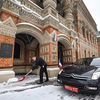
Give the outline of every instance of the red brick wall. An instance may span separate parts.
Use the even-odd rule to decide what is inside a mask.
[[[98,37],[98,54],[100,58],[100,39]]]
[[[0,68],[8,68],[13,66],[13,58],[14,46],[13,47],[12,58],[0,58]],[[14,41],[15,39],[9,36],[5,36],[0,34],[0,43],[5,43],[14,45]]]
[[[5,11],[4,13],[4,11],[0,13],[0,18],[3,22],[4,21],[10,17],[12,18],[15,24],[20,23],[22,21],[19,19],[20,18],[16,16]]]

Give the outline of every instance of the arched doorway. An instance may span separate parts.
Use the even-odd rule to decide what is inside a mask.
[[[15,41],[14,52],[14,65],[15,65],[19,66],[17,65],[21,66],[26,65],[30,65],[31,63],[31,58],[34,56],[39,57],[39,44],[38,40],[34,37],[26,33],[19,33],[17,34],[16,35]]]
[[[59,62],[63,65],[64,65],[70,62],[71,61],[72,53],[71,45],[70,40],[66,35],[62,34],[61,34],[59,35],[58,36],[58,64]]]
[[[40,55],[40,44],[41,46],[43,42],[42,38],[43,39],[42,33],[43,34],[41,29],[37,27],[36,26],[29,23],[19,23],[17,26],[16,38],[15,39],[14,54],[14,62],[13,60],[14,64],[14,67],[13,67],[16,74],[19,73],[26,73],[29,69],[30,71],[31,65],[31,60],[32,56],[34,56],[39,57]]]
[[[58,42],[58,60],[62,65],[63,63],[63,53],[64,45],[62,43]]]

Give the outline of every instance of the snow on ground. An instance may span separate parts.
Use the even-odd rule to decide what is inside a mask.
[[[51,78],[50,81],[43,84],[36,84],[36,82],[39,78],[38,76],[34,75],[29,75],[28,78],[23,81],[19,82],[6,84],[2,83],[0,85],[0,100],[92,100],[92,99],[91,98],[92,97],[84,96],[85,95],[73,93],[66,90],[64,90],[62,86],[58,86],[56,82],[56,78]],[[100,96],[96,96],[95,99],[93,99],[94,100],[100,100]]]
[[[78,100],[78,98],[73,96],[68,96],[66,92],[65,94],[62,90],[61,92],[61,87],[51,85],[49,86],[42,86],[38,88],[33,89],[29,89],[21,92],[9,92],[5,94],[0,95],[0,100],[23,100],[21,99],[26,100]]]

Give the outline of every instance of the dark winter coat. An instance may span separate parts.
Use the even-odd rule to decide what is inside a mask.
[[[41,58],[37,58],[36,61],[33,62],[32,66],[32,70],[39,68],[38,67],[38,66],[42,68],[47,67],[47,63],[40,57]]]

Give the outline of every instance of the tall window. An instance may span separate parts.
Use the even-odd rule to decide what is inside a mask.
[[[14,54],[14,58],[19,59],[20,57],[20,45],[17,43],[15,43]]]
[[[84,39],[85,37],[85,29],[86,28],[82,27],[82,32]]]
[[[87,36],[87,40],[89,40],[89,35],[88,31],[86,32]]]
[[[63,64],[63,46],[59,41],[58,43],[58,57],[59,61]]]

